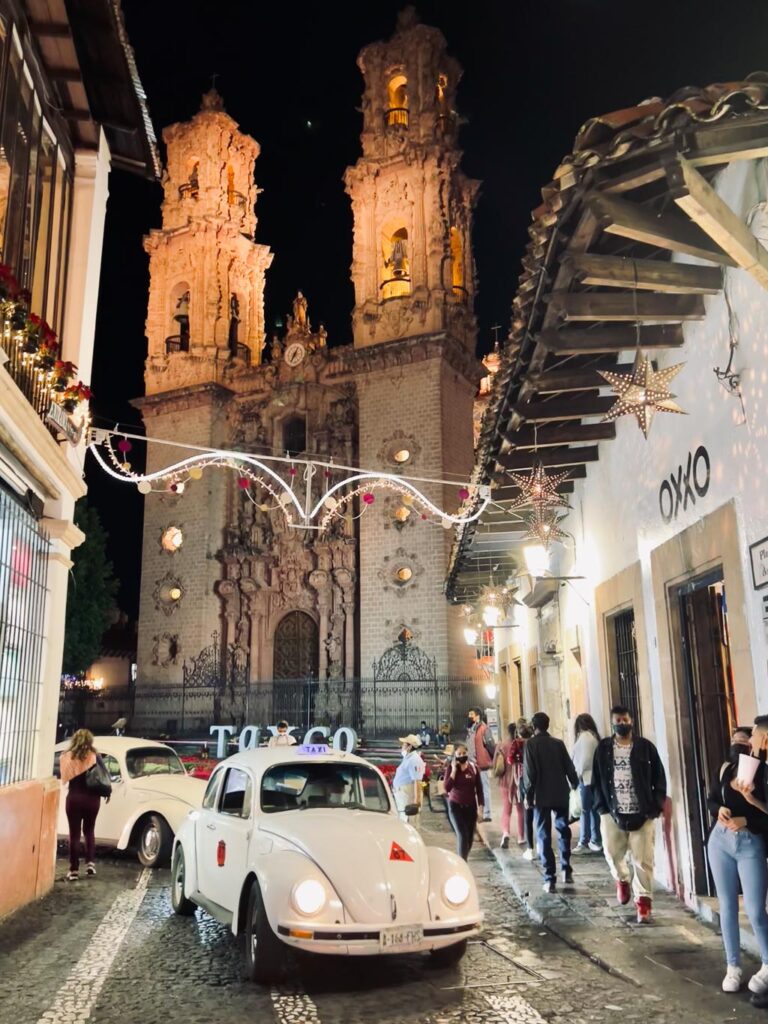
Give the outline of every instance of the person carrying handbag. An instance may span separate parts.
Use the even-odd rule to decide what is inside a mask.
[[[86,875],[95,877],[95,824],[102,796],[109,800],[111,792],[111,785],[106,767],[94,746],[94,737],[88,729],[80,729],[73,735],[69,749],[60,756],[60,771],[62,784],[68,784],[65,808],[69,827],[69,843],[70,867],[67,877],[68,882],[79,880],[79,856],[81,831],[85,841]]]

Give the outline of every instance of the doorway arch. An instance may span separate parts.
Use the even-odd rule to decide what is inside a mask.
[[[273,675],[274,680],[317,678],[319,661],[319,633],[317,623],[309,614],[301,611],[293,611],[285,615],[276,626],[274,638]]]

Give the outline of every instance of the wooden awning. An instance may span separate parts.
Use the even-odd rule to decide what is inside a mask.
[[[615,423],[601,421],[613,400],[599,371],[628,371],[633,349],[640,348],[649,356],[683,345],[683,323],[704,319],[704,298],[721,290],[725,268],[741,267],[768,288],[768,252],[711,188],[713,174],[730,161],[768,156],[768,75],[754,75],[741,82],[684,90],[665,101],[656,100],[588,122],[577,136],[574,152],[563,160],[553,181],[542,190],[543,202],[534,212],[518,290],[512,304],[512,325],[481,430],[474,481],[493,485],[494,510],[461,530],[453,550],[446,590],[449,599],[466,599],[479,553],[485,563],[502,558],[513,561],[515,545],[526,531],[503,511],[520,496],[509,475],[532,467],[534,450],[546,467],[568,468],[570,476],[561,488],[565,494],[599,457],[600,446],[615,437]]]

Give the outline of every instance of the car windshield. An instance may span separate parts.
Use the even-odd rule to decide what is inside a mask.
[[[126,754],[126,764],[128,775],[132,778],[136,778],[162,774],[174,774],[185,775],[186,771],[177,754],[172,750],[160,747],[147,747],[143,748],[132,748]]]
[[[378,774],[371,768],[361,765],[308,762],[292,762],[274,766],[266,772],[262,780],[261,793],[261,809],[268,813],[292,810],[318,809],[353,809],[384,813],[389,812],[390,806],[386,789]]]

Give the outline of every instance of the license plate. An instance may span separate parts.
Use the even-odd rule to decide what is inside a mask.
[[[420,944],[423,940],[423,927],[419,926],[403,926],[383,930],[380,934],[380,949],[387,949],[395,947],[406,947]]]

